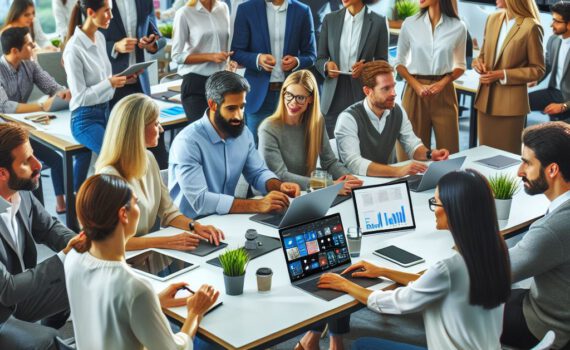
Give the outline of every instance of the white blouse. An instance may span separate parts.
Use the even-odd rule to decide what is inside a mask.
[[[78,108],[84,106],[91,106],[107,102],[113,98],[115,90],[112,86],[109,79],[112,75],[112,68],[106,50],[106,41],[104,35],[99,31],[95,31],[95,39],[94,43],[78,26],[66,46],[63,55],[64,66],[67,76],[67,80],[71,93],[70,110],[73,111]]]
[[[140,217],[136,235],[141,236],[149,233],[153,227],[157,217],[160,218],[162,226],[168,226],[171,221],[182,214],[172,200],[166,187],[161,178],[158,164],[152,153],[147,150],[147,173],[140,179],[135,179],[128,182],[138,198],[138,205],[140,209]],[[99,173],[122,176],[113,166],[106,166],[99,171]]]
[[[71,17],[71,12],[78,1],[72,0],[67,0],[66,4],[64,5],[62,0],[52,0],[52,6],[53,14],[55,19],[56,29],[57,34],[63,39],[67,35],[68,27]]]
[[[207,53],[217,53],[229,50],[230,21],[228,7],[223,1],[215,0],[210,13],[198,0],[194,6],[184,6],[176,12],[173,27],[172,54],[172,60],[179,63],[178,74],[183,76],[189,73],[194,73],[206,76],[225,69],[227,62],[217,63],[211,62],[207,62],[195,64],[184,64],[187,57],[192,54]]]
[[[448,17],[442,14],[440,20],[432,31],[431,21],[428,13],[422,16],[418,14],[405,19],[398,39],[397,57],[394,66],[402,65],[406,67],[410,74],[427,75],[441,75],[452,72],[456,68],[466,70],[466,46],[467,30],[465,24],[459,19]]]
[[[53,46],[51,42],[47,36],[44,32],[40,21],[38,16],[37,15],[34,19],[33,23],[34,39],[35,42],[39,48],[44,48],[49,46]]]
[[[72,249],[66,256],[64,266],[66,283],[77,348],[82,350],[97,349],[127,349],[170,350],[193,349],[192,339],[185,333],[173,334],[168,322],[161,309],[158,298],[151,285],[140,277],[123,261],[107,261],[96,258],[88,252],[81,254]]]
[[[417,280],[403,287],[388,291],[375,291],[369,296],[367,304],[370,309],[379,313],[402,314],[423,311],[428,347],[430,349],[457,349],[466,350],[475,349],[500,350],[500,336],[502,332],[502,327],[504,304],[490,310],[469,304],[470,283],[468,271],[462,256],[457,254],[450,258],[440,261],[431,267]]]

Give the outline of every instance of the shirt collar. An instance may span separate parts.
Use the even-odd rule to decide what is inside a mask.
[[[570,37],[565,39],[563,38],[561,38],[563,46],[564,45],[570,45]]]
[[[12,215],[15,215],[19,209],[21,201],[21,197],[20,197],[18,192],[16,192],[12,197],[11,202],[7,201],[7,200],[0,196],[0,214],[4,214],[8,209],[12,208],[12,212],[11,210]]]
[[[287,10],[289,5],[288,2],[290,0],[285,0],[281,6],[275,11],[278,12],[283,12]],[[266,1],[266,7],[271,8],[269,9],[274,9],[274,7],[271,1]]]
[[[202,5],[201,1],[198,0],[196,3],[195,8],[197,11],[206,12],[206,13],[208,12],[206,8]],[[211,13],[219,6],[219,2],[218,0],[214,0],[212,6]]]
[[[366,97],[364,101],[363,100],[364,108],[370,120],[371,119],[373,121],[378,121],[382,119],[383,118],[387,118],[390,114],[390,110],[386,109],[383,113],[381,117],[376,116],[376,114],[372,110],[369,105],[368,99]]]
[[[1,59],[1,63],[8,67],[8,68],[12,73],[16,73],[18,72],[7,60],[5,55],[2,55]],[[21,65],[23,62],[22,60]]]
[[[78,39],[82,46],[86,49],[96,46],[95,42],[92,41],[78,26],[75,31],[73,35],[77,35]]]
[[[550,213],[557,209],[560,206],[567,201],[570,200],[570,191],[568,191],[563,194],[559,196],[551,202],[550,207],[549,205],[548,212]]]
[[[209,118],[209,109],[207,109],[204,115],[200,121],[206,133],[212,144],[216,144],[224,141],[219,135],[218,133],[212,124]]]
[[[347,8],[345,11],[345,16],[344,20],[347,21],[354,19],[355,21],[359,21],[363,19],[364,15],[365,11],[366,13],[367,7],[365,6],[360,10],[362,11],[358,12],[354,17]]]
[[[430,27],[431,29],[431,19],[429,15],[429,12],[426,12],[424,16],[424,23]],[[435,27],[437,28],[439,26],[444,22],[444,19],[445,15],[441,14],[440,19],[438,22]]]

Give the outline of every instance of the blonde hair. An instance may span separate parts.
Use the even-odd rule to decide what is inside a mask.
[[[189,0],[186,5],[187,6],[191,7],[195,6],[198,0]]]
[[[149,97],[140,93],[136,93],[123,98],[116,104],[111,113],[105,134],[101,151],[96,164],[96,171],[98,172],[106,166],[112,166],[128,181],[135,179],[139,179],[145,175],[147,170],[147,159],[145,137],[145,127],[158,119],[160,110],[157,104]]]
[[[313,101],[301,117],[301,122],[306,122],[306,128],[305,143],[307,151],[306,159],[307,177],[316,167],[316,162],[321,150],[323,130],[324,126],[323,119],[321,115],[318,88],[315,78],[311,72],[307,70],[300,70],[289,75],[283,84],[280,97],[277,108],[274,114],[269,117],[270,122],[278,121],[284,123],[286,116],[286,108],[284,98],[284,93],[287,87],[294,84],[299,84],[313,97]]]
[[[539,12],[538,8],[534,0],[505,0],[507,10],[511,12],[515,17],[530,18],[535,19],[540,24]]]

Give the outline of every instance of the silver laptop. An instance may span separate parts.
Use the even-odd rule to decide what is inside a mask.
[[[287,210],[283,213],[257,214],[249,218],[253,221],[274,227],[279,228],[319,218],[325,216],[343,185],[343,183],[339,183],[301,196],[293,200]]]
[[[416,192],[421,192],[435,188],[440,178],[450,172],[460,169],[467,157],[463,156],[447,160],[432,162],[429,166],[426,172],[422,175],[412,175],[405,178],[408,182],[410,190]]]
[[[339,213],[308,222],[280,229],[279,233],[291,283],[296,287],[319,298],[329,301],[341,296],[345,293],[326,289],[318,289],[317,284],[321,275],[326,272],[340,273],[352,264],[349,252],[344,227]],[[353,278],[349,273],[343,277],[365,288],[373,286],[381,282],[381,279],[359,278]]]

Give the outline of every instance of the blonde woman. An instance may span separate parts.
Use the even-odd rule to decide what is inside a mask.
[[[224,236],[221,231],[212,226],[202,225],[181,214],[169,196],[168,190],[161,179],[159,168],[155,158],[147,148],[156,147],[162,128],[159,122],[159,107],[152,99],[143,94],[132,94],[122,99],[112,110],[107,131],[105,135],[101,152],[96,165],[96,169],[98,173],[117,175],[128,181],[138,199],[138,203],[141,213],[135,236],[130,239],[126,246],[128,250],[146,249],[150,247],[181,250],[194,250],[201,240],[205,239],[217,245]],[[157,217],[161,219],[161,226],[171,226],[190,231],[167,237],[144,237],[153,227]]]
[[[259,151],[270,169],[283,181],[298,183],[303,188],[308,188],[311,172],[317,168],[317,159],[320,159],[320,167],[330,173],[337,182],[347,180],[341,194],[348,194],[352,188],[362,186],[362,181],[351,175],[348,170],[336,157],[331,148],[321,112],[319,106],[319,95],[316,81],[312,73],[307,70],[300,70],[288,76],[283,85],[276,112],[262,123],[259,129]]]
[[[490,15],[486,25],[484,41],[478,58],[473,61],[473,67],[480,75],[480,83],[475,101],[475,107],[478,111],[478,135],[480,144],[508,151],[520,155],[521,134],[524,126],[526,116],[530,111],[527,83],[539,80],[545,74],[545,66],[543,44],[543,31],[539,21],[538,8],[533,0],[504,0],[506,8]]]
[[[176,12],[173,27],[172,60],[179,64],[178,72],[183,78],[181,90],[181,97],[183,106],[190,123],[201,118],[208,107],[205,95],[205,82],[211,74],[226,69],[231,52],[228,52],[230,31],[230,19],[228,7],[224,1],[214,0],[189,0],[187,4]]]

